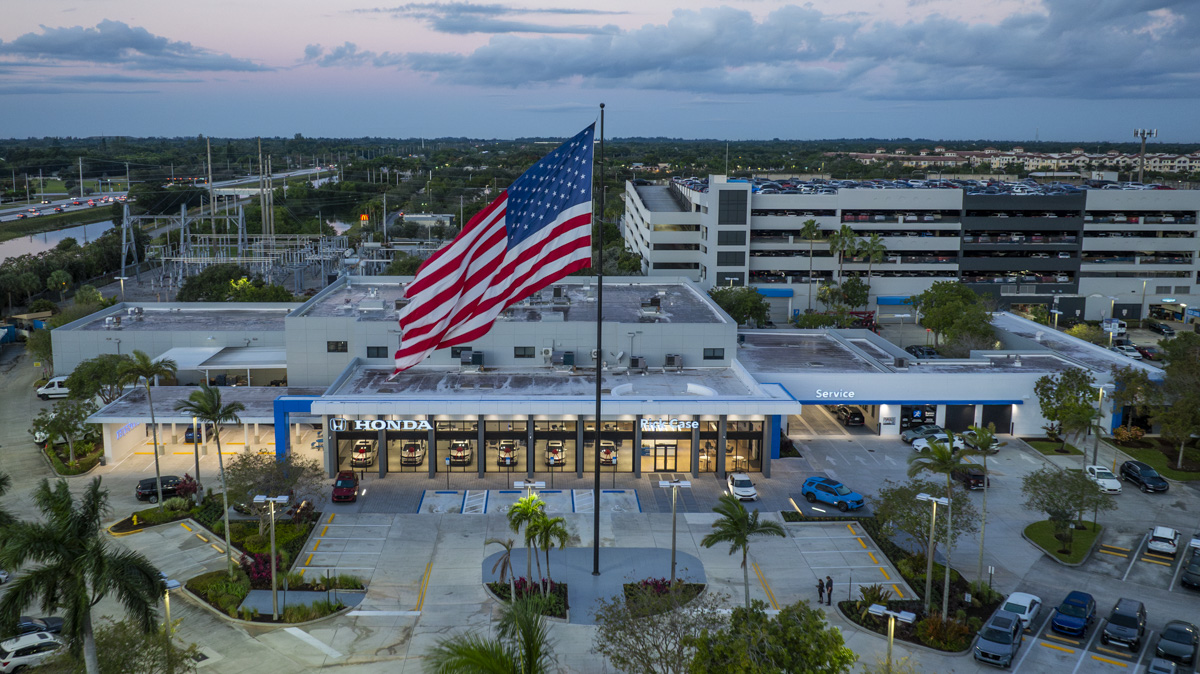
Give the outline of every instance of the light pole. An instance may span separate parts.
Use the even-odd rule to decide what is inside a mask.
[[[171,590],[179,588],[181,585],[180,581],[171,579],[164,573],[160,571],[160,575],[165,585],[164,595],[165,617],[165,632],[169,640],[172,630],[172,626],[170,614],[170,604],[169,599]]]
[[[884,605],[874,604],[868,607],[868,611],[872,616],[881,617],[887,616],[888,620],[888,643],[887,647],[886,672],[891,674],[892,668],[892,655],[894,636],[894,626],[897,619],[906,624],[911,624],[916,618],[915,613],[904,611],[899,612],[888,610]]]
[[[1054,324],[1053,326],[1056,331],[1058,328],[1058,318],[1063,312],[1057,309],[1053,309],[1049,312],[1054,316]]]
[[[1149,279],[1140,279],[1143,283],[1142,296],[1139,311],[1142,326],[1144,327],[1147,317],[1147,313],[1146,301],[1145,303],[1147,284]]]
[[[1139,183],[1143,182],[1144,176],[1144,158],[1146,142],[1147,138],[1157,137],[1157,129],[1135,129],[1133,133],[1135,138],[1140,138],[1141,142],[1141,148],[1139,156]]]
[[[130,277],[122,276],[120,277],[114,277],[121,282],[120,283],[121,301],[124,302],[125,300],[125,282]]]
[[[532,489],[542,489],[546,486],[545,482],[537,481],[514,481],[514,488],[526,490],[526,497],[532,496]]]
[[[197,497],[196,502],[198,506],[201,502],[203,497],[203,490],[200,481],[198,444],[200,429],[197,417],[193,416],[192,421],[193,437],[195,464],[195,477],[197,489]]]
[[[275,504],[286,505],[289,500],[289,496],[268,497],[264,495],[256,495],[252,501],[259,506],[265,503],[269,505],[271,521],[270,540],[271,555],[270,562],[272,593],[272,619],[278,621],[278,602],[276,576],[275,519]]]
[[[1094,431],[1092,465],[1098,465],[1098,443],[1100,432],[1101,422],[1104,416],[1102,406],[1107,385],[1098,385],[1098,391],[1097,414],[1097,427]]]
[[[932,509],[929,540],[927,548],[927,562],[925,596],[925,609],[928,614],[930,611],[930,604],[932,585],[933,550],[936,518],[936,509],[939,504],[949,506],[949,499],[942,497],[935,497],[923,492],[917,495],[916,499],[920,501],[927,501],[932,503]]]
[[[676,578],[676,519],[677,507],[676,507],[678,491],[681,488],[691,488],[690,481],[671,480],[673,481],[659,481],[658,486],[661,488],[670,488],[672,495],[672,511],[671,562],[670,585],[673,588]]]

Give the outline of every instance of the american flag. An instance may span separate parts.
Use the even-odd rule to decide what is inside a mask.
[[[418,364],[434,350],[467,343],[488,332],[497,316],[507,307],[579,269],[590,267],[594,123],[542,159],[514,181],[510,188],[469,221],[455,240],[435,253],[422,265],[406,291],[409,302],[400,313],[401,345],[396,354],[396,373]]]

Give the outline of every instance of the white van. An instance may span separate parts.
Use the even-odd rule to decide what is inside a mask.
[[[66,386],[67,376],[57,376],[46,382],[46,384],[36,390],[36,394],[40,399],[45,400],[52,398],[64,398],[69,395],[69,391]]]

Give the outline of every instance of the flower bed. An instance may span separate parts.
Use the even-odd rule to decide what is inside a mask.
[[[549,581],[548,594],[548,607],[544,614],[555,618],[566,619],[569,606],[567,584]],[[531,583],[523,577],[515,579],[515,586],[517,597],[522,598],[543,593],[541,587],[536,583]],[[509,583],[496,581],[487,583],[488,589],[500,599],[506,602],[510,601],[511,595]]]
[[[103,447],[93,448],[90,443],[80,443],[76,444],[76,460],[74,464],[69,463],[70,455],[68,445],[64,444],[54,445],[47,445],[43,450],[49,462],[57,474],[63,476],[74,476],[86,473],[95,467],[103,456]]]
[[[1032,448],[1044,455],[1081,455],[1084,453],[1069,443],[1064,444],[1061,440],[1051,440],[1043,438],[1020,438]]]
[[[650,578],[634,583],[624,583],[623,592],[626,603],[636,612],[644,616],[656,615],[656,608],[670,609],[676,607],[685,605],[700,595],[706,587],[703,583],[687,583],[677,578],[673,586],[667,578]],[[669,594],[674,595],[674,606],[665,607],[660,603],[652,600]],[[647,604],[644,610],[639,610],[639,604]]]
[[[157,505],[135,512],[108,528],[113,533],[127,533],[140,530],[145,527],[159,525],[191,518],[195,519],[205,506],[194,506],[190,500],[177,497],[164,501],[161,508]],[[211,501],[211,495],[205,502]]]

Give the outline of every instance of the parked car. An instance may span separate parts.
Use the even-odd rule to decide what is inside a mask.
[[[1131,460],[1123,463],[1120,468],[1120,475],[1123,480],[1137,484],[1143,492],[1166,492],[1169,487],[1167,481],[1163,478],[1149,465],[1140,461]]]
[[[135,498],[140,501],[148,501],[156,504],[159,500],[159,495],[157,491],[157,482],[156,478],[151,477],[139,481],[135,489]],[[172,475],[161,475],[162,491],[162,498],[168,498],[176,496],[180,478]]]
[[[952,446],[953,449],[961,450],[966,448],[965,440],[959,435],[954,435],[952,440],[948,433],[944,432],[939,432],[917,439],[912,442],[912,447],[914,451],[927,451],[931,441],[935,441]]]
[[[1157,347],[1148,345],[1136,345],[1135,347],[1144,360],[1155,361],[1162,360],[1162,352]]]
[[[1095,465],[1089,465],[1084,468],[1087,477],[1096,483],[1101,492],[1107,494],[1118,494],[1122,493],[1122,487],[1120,482],[1117,478],[1110,470],[1103,466]]]
[[[748,474],[744,473],[733,473],[728,475],[727,480],[727,484],[729,493],[742,501],[758,501],[758,494],[756,489]]]
[[[1160,334],[1166,337],[1175,337],[1175,331],[1173,327],[1165,323],[1150,321],[1147,326],[1150,331]]]
[[[618,452],[615,443],[611,440],[606,440],[602,439],[600,442],[600,461],[601,465],[616,465],[618,458]]]
[[[958,470],[953,471],[951,475],[954,479],[963,483],[964,487],[970,490],[982,489],[986,486],[990,487],[990,479],[986,474],[982,466],[975,464],[969,464]]]
[[[1163,658],[1184,665],[1192,665],[1195,661],[1197,646],[1200,641],[1200,628],[1193,624],[1182,620],[1174,620],[1167,623],[1160,634],[1155,651],[1156,657]]]
[[[17,623],[16,632],[13,636],[20,636],[31,633],[42,632],[54,634],[61,633],[64,621],[62,617],[52,617],[37,618],[30,616],[20,616]]]
[[[964,431],[959,435],[963,440],[966,446],[977,451],[979,448],[979,444],[977,438],[977,433],[974,431],[969,429]],[[988,454],[994,454],[998,453],[1000,447],[1003,443],[996,441],[993,444]]]
[[[190,425],[184,430],[184,443],[194,443],[204,439],[212,439],[214,432],[214,428],[212,424],[203,424],[203,431],[198,434],[198,426],[194,425]]]
[[[1007,597],[1001,606],[1004,610],[1018,615],[1025,629],[1029,629],[1032,623],[1039,615],[1042,604],[1040,597],[1028,593],[1014,592]]]
[[[1147,669],[1147,674],[1177,674],[1178,670],[1175,663],[1165,659],[1156,657],[1151,660]]]
[[[974,657],[976,661],[1007,668],[1012,665],[1023,642],[1023,625],[1018,615],[999,608],[979,630],[974,650]]]
[[[843,426],[860,426],[865,424],[865,417],[861,409],[856,406],[839,405],[836,410],[836,414],[839,421]]]
[[[912,345],[905,347],[905,351],[917,358],[924,359],[937,359],[941,357],[936,350],[931,347],[920,345]]]
[[[1133,599],[1121,598],[1115,604],[1100,636],[1103,644],[1116,644],[1128,647],[1132,651],[1138,651],[1146,631],[1146,611],[1142,602]]]
[[[338,473],[333,486],[331,500],[334,502],[351,502],[356,501],[359,482],[355,471],[342,471]]]
[[[1175,557],[1178,551],[1178,546],[1181,536],[1177,530],[1168,527],[1158,526],[1154,526],[1151,530],[1149,539],[1147,545],[1148,550],[1158,553]]]
[[[69,395],[69,391],[66,385],[67,376],[57,376],[50,379],[42,386],[36,390],[36,394],[40,399],[45,400],[52,398],[64,398]]]
[[[376,459],[376,449],[377,441],[371,440],[361,439],[355,441],[352,448],[350,463],[351,467],[365,467],[374,466]]]
[[[1187,554],[1180,577],[1180,581],[1181,585],[1194,589],[1200,590],[1200,535],[1196,535],[1190,542],[1187,549]]]
[[[808,477],[803,484],[801,493],[809,503],[820,502],[836,506],[843,512],[860,508],[864,505],[864,499],[862,495],[850,489],[838,481],[825,477]]]
[[[404,442],[400,452],[400,461],[401,465],[420,465],[424,461],[426,449],[423,443],[415,442]]]
[[[1071,591],[1056,610],[1051,620],[1051,629],[1056,632],[1083,637],[1095,619],[1096,613],[1096,604],[1092,595],[1078,591]]]
[[[1142,356],[1133,345],[1119,345],[1111,347],[1111,350],[1118,353],[1135,360],[1142,360]]]
[[[935,424],[923,424],[904,430],[901,434],[901,439],[905,442],[910,444],[916,439],[936,433],[942,433],[946,432],[943,428]]]
[[[545,455],[547,466],[563,466],[566,458],[564,442],[561,440],[548,440]]]
[[[517,462],[517,455],[519,447],[514,439],[503,439],[499,441],[497,453],[499,466],[515,466]]]
[[[35,632],[12,639],[0,643],[0,673],[6,674],[37,666],[60,650],[63,644],[58,638],[51,634],[44,632]]]
[[[452,440],[449,445],[448,456],[450,460],[450,465],[456,465],[465,466],[470,464],[472,456],[472,448],[470,442],[466,440]]]

